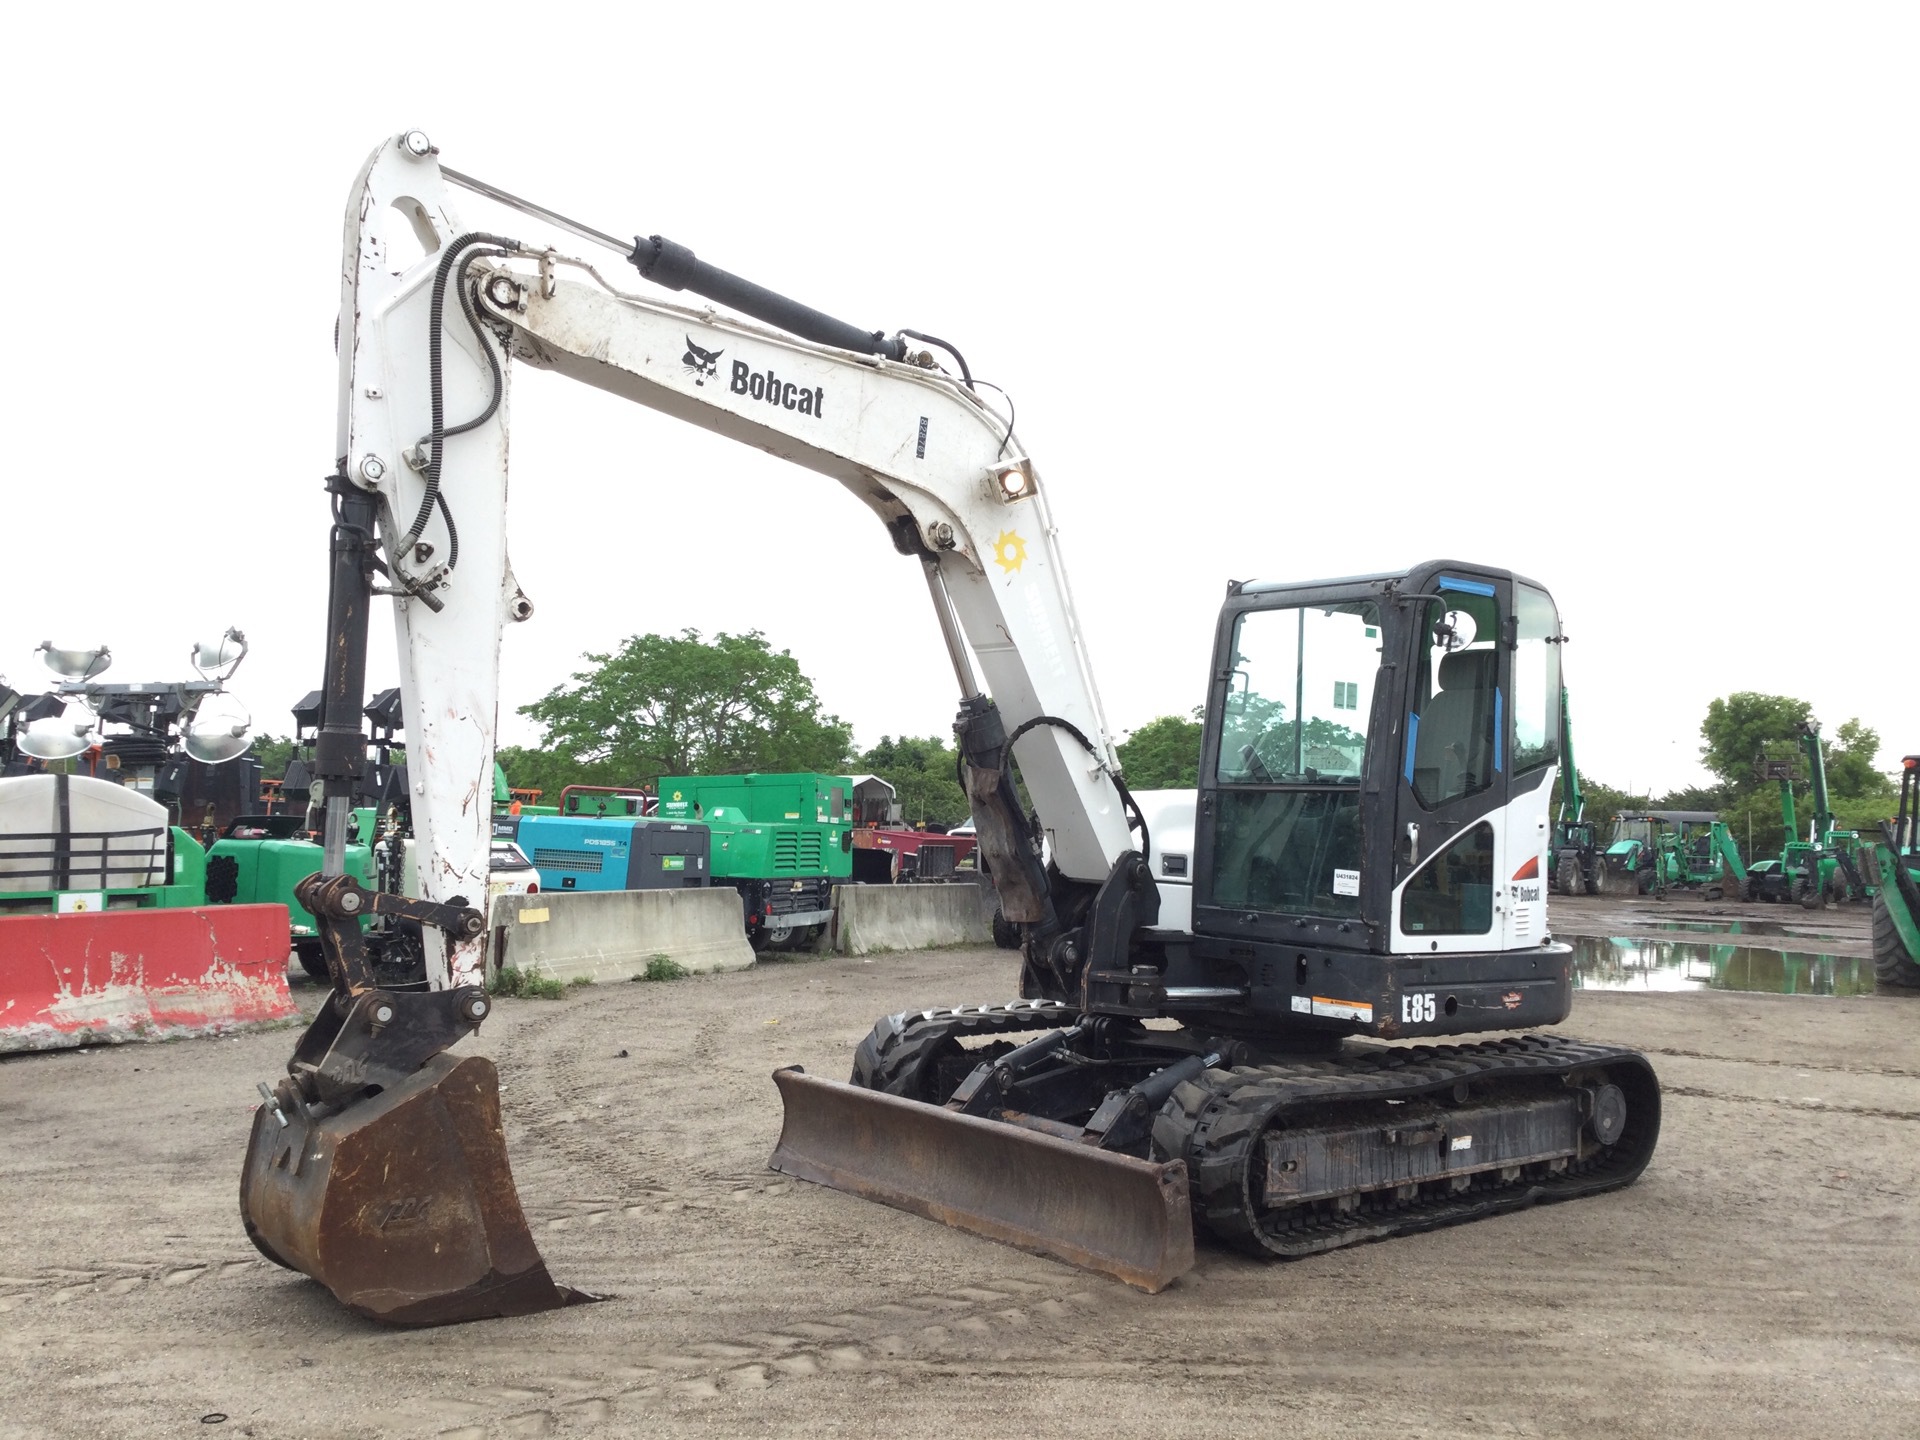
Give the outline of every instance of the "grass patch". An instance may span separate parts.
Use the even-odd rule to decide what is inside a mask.
[[[643,972],[635,975],[633,979],[638,982],[662,982],[686,978],[690,973],[686,968],[662,952],[650,958]]]
[[[513,966],[502,966],[488,986],[490,994],[501,997],[539,999],[560,999],[568,988],[560,981],[531,970],[523,970]]]

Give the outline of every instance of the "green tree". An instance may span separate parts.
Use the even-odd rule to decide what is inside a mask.
[[[1723,786],[1689,786],[1667,792],[1657,800],[1651,808],[1703,812],[1720,810],[1726,803],[1729,796]]]
[[[502,746],[496,749],[496,760],[505,772],[510,787],[540,790],[540,805],[556,805],[563,789],[570,784],[618,783],[597,778],[599,772],[595,767],[584,765],[559,752],[528,747]]]
[[[1878,734],[1854,717],[1840,725],[1826,752],[1826,767],[1829,789],[1838,811],[1842,801],[1860,801],[1874,805],[1897,802],[1897,788],[1892,779],[1874,767],[1881,746]]]
[[[251,755],[261,764],[261,778],[266,779],[280,779],[284,777],[287,766],[295,750],[295,741],[290,737],[277,737],[262,733],[252,738]]]
[[[954,825],[966,818],[971,807],[956,777],[956,751],[936,736],[891,738],[884,735],[879,743],[857,757],[857,768],[892,783],[904,823]]]
[[[1651,795],[1631,793],[1611,786],[1582,770],[1580,777],[1584,806],[1583,819],[1596,826],[1596,834],[1604,844],[1614,816],[1624,813],[1635,813],[1656,807]],[[1564,774],[1556,776],[1550,799],[1550,815],[1557,818],[1564,799]]]
[[[1755,757],[1792,761],[1798,778],[1791,782],[1798,838],[1805,838],[1813,817],[1811,784],[1800,739],[1803,729],[1817,725],[1810,703],[1788,697],[1743,692],[1712,702],[1702,726],[1704,764],[1724,781],[1723,818],[1750,860],[1779,854],[1789,836],[1784,823],[1779,781],[1761,778]],[[1879,735],[1852,717],[1821,741],[1831,807],[1840,828],[1865,828],[1884,816],[1895,800],[1894,782],[1874,768],[1879,749]]]
[[[585,655],[591,667],[520,711],[543,726],[542,751],[588,778],[577,783],[644,784],[669,775],[801,771],[844,772],[851,748],[851,726],[823,711],[811,682],[788,651],[773,652],[762,633],[717,634],[709,641],[691,628],[674,637],[652,634],[630,637],[617,652]],[[508,773],[515,784],[538,783],[564,772],[523,763],[531,782]]]
[[[1738,798],[1765,784],[1756,774],[1755,757],[1788,758],[1798,754],[1798,738],[1803,728],[1813,722],[1811,704],[1791,697],[1740,692],[1711,701],[1700,731],[1706,743],[1701,749],[1702,763]]]
[[[1141,790],[1187,788],[1196,787],[1202,734],[1201,709],[1195,708],[1190,717],[1160,716],[1135,729],[1116,749],[1128,787]]]

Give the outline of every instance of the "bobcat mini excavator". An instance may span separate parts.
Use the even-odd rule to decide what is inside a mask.
[[[414,1325],[532,1312],[578,1298],[549,1278],[513,1192],[491,1062],[446,1053],[485,1018],[483,918],[500,631],[532,613],[506,558],[507,369],[511,360],[583,381],[834,478],[872,509],[901,554],[922,568],[961,697],[957,730],[965,784],[1001,910],[1023,939],[1019,1001],[882,1018],[858,1051],[851,1083],[780,1070],[785,1119],[774,1167],[1159,1290],[1191,1263],[1195,1225],[1259,1256],[1296,1256],[1629,1184],[1646,1165],[1659,1129],[1660,1090],[1640,1054],[1540,1035],[1445,1045],[1436,1038],[1554,1024],[1571,1008],[1570,950],[1546,934],[1548,802],[1559,754],[1560,622],[1546,590],[1503,569],[1452,560],[1320,583],[1231,582],[1213,640],[1193,853],[1159,849],[1116,764],[1037,470],[951,346],[915,332],[867,333],[711,266],[659,236],[628,244],[441,166],[425,136],[407,131],[377,148],[354,186],[346,217],[328,645],[313,802],[322,810],[326,863],[301,894],[323,931],[333,991],[256,1116],[240,1191],[247,1230],[268,1257],[315,1277],[358,1313]],[[367,892],[341,868],[360,733],[368,611],[374,594],[393,597],[423,899]],[[654,288],[625,294],[588,262],[455,222],[448,186],[469,188],[630,260]],[[430,991],[383,991],[364,964],[357,919],[370,910],[420,922],[428,938]],[[1192,881],[1192,927],[1162,927],[1157,876]],[[409,268],[390,258],[401,226],[428,252]],[[714,303],[672,305],[674,289]]]

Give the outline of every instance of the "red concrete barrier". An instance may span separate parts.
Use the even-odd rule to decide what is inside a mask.
[[[0,917],[0,1053],[213,1034],[294,1018],[298,1013],[289,993],[286,972],[291,943],[289,913],[281,904],[175,909],[144,909],[68,915],[38,914]]]

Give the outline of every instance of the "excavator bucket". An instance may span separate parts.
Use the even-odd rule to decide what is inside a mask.
[[[1161,1290],[1193,1264],[1193,1242],[1185,1165],[1140,1160],[1010,1123],[986,1120],[890,1094],[815,1077],[791,1067],[774,1073],[784,1106],[783,1131],[769,1164],[774,1170],[882,1203],[1116,1278],[1150,1293]]]
[[[533,1313],[592,1298],[556,1285],[548,1274],[520,1208],[506,1155],[495,1066],[486,1057],[439,1054],[398,1083],[322,1118],[311,1118],[284,1083],[273,1101],[257,1109],[241,1183],[241,1207],[248,1235],[269,1260],[312,1276],[357,1314],[393,1324],[423,1326]]]

